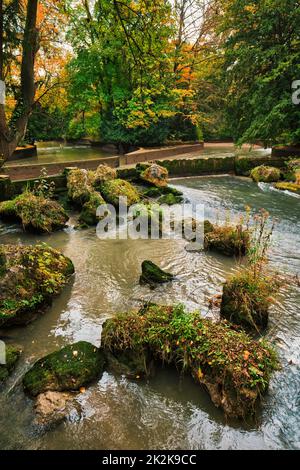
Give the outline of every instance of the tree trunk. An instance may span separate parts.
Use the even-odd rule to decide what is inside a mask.
[[[14,113],[15,118],[12,123],[8,126],[5,110],[5,105],[0,103],[0,165],[8,159],[13,153],[19,143],[25,136],[28,120],[33,108],[35,92],[34,71],[35,58],[38,50],[38,31],[36,25],[37,18],[38,0],[28,0],[27,6],[26,19],[22,47],[21,82],[20,93],[20,97],[16,105]],[[2,0],[0,0],[0,77],[2,81],[4,76],[3,65],[3,9]]]

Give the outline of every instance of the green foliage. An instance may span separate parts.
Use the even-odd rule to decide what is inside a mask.
[[[254,411],[254,406],[260,395],[266,391],[272,372],[278,365],[275,353],[266,343],[254,341],[244,333],[233,330],[229,324],[225,322],[215,323],[210,320],[201,318],[198,312],[187,313],[182,306],[169,307],[149,305],[138,312],[134,311],[120,314],[105,323],[103,328],[102,339],[103,348],[110,351],[117,357],[126,351],[133,351],[137,354],[148,352],[157,360],[169,364],[176,365],[178,369],[191,373],[197,382],[209,385],[208,390],[215,404],[222,407],[228,415],[242,417]]]
[[[16,246],[4,245],[3,248],[6,258],[6,268],[5,275],[0,280],[0,326],[19,324],[25,324],[32,320],[32,316],[40,306],[46,303],[55,295],[59,293],[68,281],[70,276],[74,273],[74,268],[72,262],[57,251],[45,245],[27,246]]]
[[[228,4],[224,4],[225,13],[222,24],[222,33],[227,39],[224,46],[225,50],[224,78],[226,82],[228,96],[227,100],[228,127],[238,143],[262,141],[268,145],[276,143],[291,144],[296,144],[300,142],[300,134],[299,127],[300,111],[299,106],[292,105],[292,82],[297,79],[300,74],[300,51],[299,44],[300,22],[300,8],[298,3],[293,0],[256,0],[250,3],[246,0],[234,0]]]

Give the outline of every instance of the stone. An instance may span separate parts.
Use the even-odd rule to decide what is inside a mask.
[[[85,341],[81,341],[67,346],[48,355],[37,361],[25,375],[23,379],[23,386],[25,391],[32,396],[36,396],[47,391],[56,391],[60,392],[67,391],[75,391],[95,380],[101,377],[104,369],[105,361],[105,357],[102,350]]]
[[[168,170],[165,168],[155,163],[153,163],[142,171],[141,171],[140,175],[140,179],[145,182],[149,184],[153,185],[157,187],[164,187],[168,185]]]
[[[174,280],[174,275],[170,273],[164,271],[159,267],[152,262],[148,260],[144,260],[142,264],[142,274],[140,277],[140,284],[148,284],[153,285],[165,283]]]

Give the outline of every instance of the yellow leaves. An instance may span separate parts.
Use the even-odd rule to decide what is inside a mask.
[[[79,392],[81,393],[85,393],[86,392],[86,388],[84,387],[80,387]]]
[[[249,13],[255,14],[257,10],[256,6],[253,4],[248,4],[250,5],[246,5],[244,8],[245,11]]]
[[[250,352],[246,350],[247,351],[244,351],[243,357],[245,361],[248,361],[250,354]]]
[[[204,375],[200,367],[199,367],[197,371],[197,377],[199,381],[202,379],[203,379]]]

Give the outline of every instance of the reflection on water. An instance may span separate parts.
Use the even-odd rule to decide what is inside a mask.
[[[5,166],[25,165],[35,163],[54,163],[69,162],[81,160],[85,160],[109,157],[113,155],[104,151],[100,148],[87,146],[76,146],[69,144],[65,144],[61,142],[47,142],[45,143],[37,143],[38,152],[37,156],[33,157],[10,161]]]
[[[282,371],[276,373],[264,403],[262,414],[257,423],[226,422],[222,413],[212,405],[207,394],[188,377],[179,377],[174,370],[161,370],[151,382],[136,383],[107,373],[78,398],[82,407],[82,414],[72,413],[70,420],[44,435],[37,435],[31,423],[32,409],[31,401],[24,397],[18,384],[24,371],[34,360],[66,343],[83,339],[98,345],[101,339],[101,324],[117,311],[126,311],[146,299],[163,303],[183,302],[189,310],[199,309],[204,316],[208,314],[208,299],[221,291],[223,281],[236,267],[234,261],[214,254],[188,253],[185,249],[186,242],[178,240],[160,241],[98,240],[93,229],[78,232],[70,230],[39,238],[61,250],[75,262],[76,274],[73,283],[59,296],[46,314],[28,327],[6,330],[4,334],[24,347],[24,354],[15,374],[10,380],[1,400],[0,427],[7,430],[0,438],[0,448],[37,448],[50,449],[63,448],[114,449],[153,448],[176,449],[233,449],[300,448],[299,403],[300,378],[299,369],[300,355],[299,351],[300,335],[299,311],[300,289],[295,286],[286,286],[272,312],[268,336],[278,345],[283,365]],[[245,179],[226,177],[206,177],[172,180],[175,186],[180,188],[191,201],[204,203],[207,217],[213,220],[217,217],[224,218],[228,207],[234,215],[242,211],[246,203],[255,210],[263,207],[278,219],[271,262],[280,269],[295,274],[300,271],[300,201],[285,194],[278,194],[265,187],[261,188]],[[154,290],[138,285],[141,262],[145,259],[151,259],[178,277],[176,282],[161,286]],[[38,243],[38,237],[22,234],[17,228],[5,226],[0,231],[0,242],[5,243]]]

